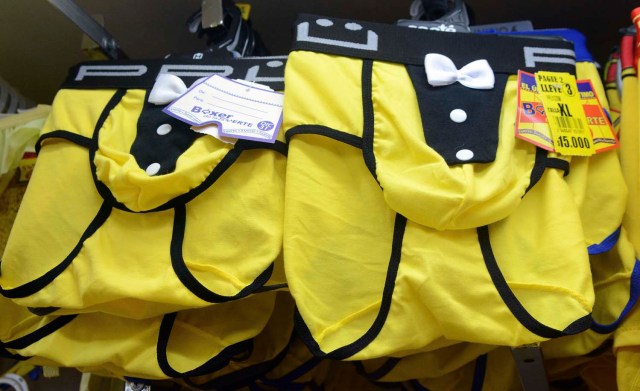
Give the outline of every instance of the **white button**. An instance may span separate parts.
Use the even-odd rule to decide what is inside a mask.
[[[279,67],[280,67],[285,64],[281,61],[275,60],[274,60],[267,62],[266,66],[274,68]]]
[[[352,31],[358,31],[362,29],[362,27],[360,24],[351,22],[345,24],[345,28]]]
[[[462,161],[467,161],[473,158],[474,154],[471,150],[465,149],[461,149],[463,150],[459,150],[456,154],[456,158]]]
[[[467,115],[465,111],[461,109],[455,109],[450,112],[450,119],[453,121],[457,123],[461,123],[467,120]]]
[[[316,22],[317,24],[323,27],[329,27],[333,25],[333,23],[331,20],[325,19],[320,19],[316,20]]]
[[[156,175],[159,171],[161,167],[162,166],[158,163],[152,163],[145,169],[146,173],[150,176]]]
[[[160,135],[165,135],[172,131],[172,126],[169,124],[161,124],[157,129],[157,134]]]

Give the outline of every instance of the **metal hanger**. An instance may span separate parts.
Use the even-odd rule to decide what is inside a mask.
[[[55,7],[65,15],[73,22],[88,36],[99,45],[102,51],[111,59],[127,59],[128,57],[122,50],[113,36],[106,31],[106,29],[97,22],[79,6],[72,0],[48,0],[49,3]]]

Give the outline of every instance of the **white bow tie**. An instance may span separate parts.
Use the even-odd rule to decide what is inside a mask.
[[[466,87],[476,89],[491,89],[494,87],[495,79],[492,69],[487,61],[483,59],[474,61],[466,65],[458,70],[452,60],[444,55],[434,53],[430,53],[425,56],[425,67],[428,83],[433,86],[443,86],[452,84],[458,82]]]
[[[188,89],[184,82],[177,76],[167,73],[159,74],[149,95],[148,102],[158,105],[165,105],[173,101],[185,93]],[[192,85],[194,85],[201,81],[204,78],[202,78],[195,81]]]

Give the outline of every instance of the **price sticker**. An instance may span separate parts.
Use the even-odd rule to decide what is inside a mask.
[[[569,73],[551,72],[540,71],[535,74],[537,90],[543,104],[556,152],[564,155],[581,156],[590,156],[596,152],[582,104],[575,77]]]

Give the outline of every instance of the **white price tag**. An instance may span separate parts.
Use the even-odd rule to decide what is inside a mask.
[[[165,113],[197,127],[209,124],[216,124],[220,136],[274,143],[282,120],[283,94],[276,92],[258,84],[233,80],[218,75],[214,75],[189,88],[187,92],[163,109]]]

